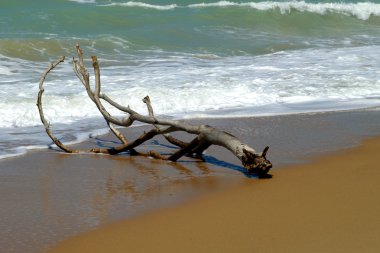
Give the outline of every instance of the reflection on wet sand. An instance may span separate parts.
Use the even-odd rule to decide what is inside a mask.
[[[227,151],[216,147],[210,147],[204,157],[205,163],[185,157],[177,163],[173,163],[123,154],[117,156],[95,155],[71,155],[51,150],[45,150],[38,152],[31,152],[24,156],[0,160],[0,241],[1,249],[9,253],[20,252],[24,253],[38,252],[70,236],[116,221],[140,215],[158,208],[165,208],[198,195],[223,188],[247,178],[238,160]],[[378,133],[380,119],[378,110],[305,115],[288,115],[273,117],[230,119],[207,119],[193,120],[197,124],[207,123],[230,132],[259,150],[267,145],[271,146],[269,155],[276,167],[300,161],[300,159],[323,152],[330,152],[340,147],[347,147],[357,144],[363,136]],[[141,146],[142,151],[156,150],[162,154],[173,153],[173,148],[158,137],[156,141],[148,142]],[[109,136],[93,137],[89,142],[78,144],[92,147],[101,145],[114,146],[115,139]],[[143,131],[144,127],[132,127],[126,136],[132,139]],[[187,141],[186,136],[180,135],[181,140]]]
[[[23,157],[4,161],[0,177],[0,191],[4,197],[0,200],[2,208],[0,212],[1,220],[0,245],[9,252],[38,252],[54,244],[63,239],[81,232],[90,230],[102,225],[142,214],[153,209],[166,207],[206,192],[212,191],[231,183],[231,177],[224,181],[223,174],[236,175],[236,180],[241,179],[239,174],[229,170],[224,170],[212,164],[198,162],[190,158],[185,158],[182,162],[176,163],[126,155],[114,156],[80,154],[76,155],[65,154],[51,150],[52,151],[30,153]]]

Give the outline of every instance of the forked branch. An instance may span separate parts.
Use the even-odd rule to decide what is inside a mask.
[[[167,160],[175,162],[185,155],[190,155],[194,157],[201,158],[204,151],[212,145],[222,146],[232,152],[242,163],[247,172],[255,174],[261,177],[265,177],[273,165],[265,158],[269,147],[267,147],[260,153],[256,152],[253,148],[242,142],[234,136],[228,133],[206,125],[193,125],[185,121],[164,119],[155,116],[152,104],[148,95],[143,100],[147,107],[148,115],[143,115],[135,111],[128,106],[124,106],[119,104],[105,94],[101,92],[101,80],[100,67],[96,56],[92,56],[92,63],[95,79],[95,87],[91,88],[89,72],[84,64],[82,49],[78,45],[76,46],[78,59],[73,58],[73,67],[76,75],[83,85],[89,97],[94,103],[105,120],[111,131],[122,143],[118,146],[106,149],[96,148],[84,150],[72,149],[65,145],[54,135],[50,129],[50,125],[46,119],[43,111],[42,102],[42,96],[44,92],[44,82],[48,74],[57,66],[64,61],[64,57],[59,58],[56,62],[52,63],[43,74],[40,81],[37,103],[41,120],[48,135],[57,146],[65,152],[72,153],[79,153],[83,152],[90,153],[118,154],[122,152],[129,151],[134,154],[142,154],[133,150],[146,141],[151,139],[158,135],[162,135],[170,143],[175,145],[180,148],[170,156],[164,156],[155,151],[151,151],[147,154],[154,158]],[[140,135],[137,139],[130,141],[114,126],[127,127],[131,126],[136,121],[152,125],[153,129]],[[189,144],[170,135],[171,132],[182,131],[196,136]],[[127,115],[121,118],[111,115],[103,104],[103,102],[107,103]]]

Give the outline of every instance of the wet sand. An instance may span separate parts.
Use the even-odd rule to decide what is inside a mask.
[[[71,155],[54,151],[32,152],[22,157],[1,162],[0,189],[1,194],[0,201],[1,205],[0,212],[0,253],[16,253],[39,252],[58,243],[64,239],[82,232],[94,229],[102,225],[141,215],[149,211],[178,204],[194,197],[226,187],[241,179],[241,173],[226,170],[219,172],[214,165],[199,163],[181,164],[169,163],[141,157],[131,157],[127,155],[113,157],[101,155]]]
[[[65,241],[49,252],[53,253],[98,252],[282,252],[378,252],[380,248],[380,183],[380,137],[365,142],[359,147],[320,157],[309,164],[296,166],[273,172],[274,176],[272,180],[253,181],[246,179],[238,187],[204,197],[183,205],[149,214],[137,219],[116,223]]]
[[[132,157],[127,154],[116,156],[92,155],[70,155],[52,150],[44,150],[34,151],[19,157],[0,160],[0,227],[0,252],[13,253],[41,252],[68,238],[102,227],[132,219],[130,222],[143,222],[160,210],[169,208],[168,213],[158,214],[172,218],[171,213],[187,208],[174,206],[191,205],[186,203],[223,191],[207,201],[233,195],[233,205],[221,205],[220,210],[215,210],[216,219],[189,219],[196,225],[209,220],[217,224],[229,226],[213,232],[217,235],[223,233],[225,229],[232,229],[225,235],[234,238],[234,228],[256,221],[274,220],[281,224],[277,217],[286,217],[286,207],[290,204],[304,206],[293,199],[302,193],[312,199],[319,195],[317,191],[310,197],[306,188],[309,181],[314,182],[314,174],[321,170],[317,169],[311,174],[302,174],[303,168],[284,169],[287,165],[302,164],[312,157],[357,145],[365,138],[380,134],[380,110],[364,110],[347,112],[230,119],[209,119],[191,120],[195,123],[206,123],[228,131],[260,151],[267,145],[271,146],[268,156],[275,166],[272,172],[275,177],[271,180],[259,180],[255,178],[249,178],[244,174],[239,161],[226,150],[216,147],[209,148],[205,156],[205,162],[198,162],[186,157],[176,164],[142,157]],[[158,137],[157,141],[148,142],[139,148],[143,151],[156,150],[164,154],[173,152],[173,148]],[[87,142],[79,144],[86,147],[115,145],[115,139],[108,135],[92,138]],[[246,215],[246,222],[232,221],[231,216],[242,216],[239,210],[250,213],[254,205],[263,211]],[[264,199],[272,198],[273,205],[265,208],[265,204],[260,204],[266,195],[261,193],[273,188],[279,192]],[[184,230],[168,230],[166,235],[199,233],[185,225]],[[145,127],[137,127],[128,129],[128,137],[137,136]],[[146,238],[154,237],[161,232],[148,229],[140,232],[147,233]],[[334,181],[333,185],[351,188],[351,183]],[[267,237],[282,241],[281,236],[271,237],[273,230],[262,233]],[[235,186],[240,186],[236,189],[248,187],[246,195],[240,190],[228,190]],[[252,229],[247,235],[259,235],[261,230]],[[325,182],[316,180],[317,186],[323,189]],[[243,202],[251,203],[253,206],[239,207]],[[223,217],[219,215],[224,209],[230,212]],[[350,177],[358,177],[358,173],[350,174]],[[291,184],[300,188],[291,190]],[[268,244],[262,236],[256,237]],[[336,172],[343,178],[344,172]],[[303,216],[298,213],[299,218],[302,222]],[[191,137],[183,135],[183,140]],[[329,173],[325,173],[324,177],[329,177]],[[327,204],[321,203],[327,210]],[[286,185],[275,185],[280,182]],[[362,210],[370,209],[364,206]],[[258,224],[252,224],[253,229]],[[198,230],[204,229],[198,226]]]

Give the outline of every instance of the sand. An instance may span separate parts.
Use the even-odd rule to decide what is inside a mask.
[[[192,121],[198,124],[209,124],[228,131],[258,150],[270,145],[268,157],[274,164],[273,179],[261,180],[246,177],[238,160],[226,150],[216,147],[209,148],[205,156],[205,162],[198,162],[189,158],[183,158],[177,164],[140,157],[132,157],[127,154],[116,156],[94,155],[70,155],[52,150],[38,150],[19,157],[0,160],[0,253],[29,253],[42,252],[59,244],[57,249],[70,249],[65,252],[84,252],[82,247],[92,247],[104,252],[117,252],[116,246],[122,252],[147,251],[146,247],[152,244],[154,251],[234,251],[277,252],[294,252],[298,249],[304,252],[336,252],[339,247],[345,252],[353,251],[368,252],[377,247],[375,239],[379,237],[377,214],[379,210],[376,196],[380,193],[375,183],[378,179],[376,155],[370,154],[375,151],[339,151],[341,157],[348,165],[335,162],[334,157],[312,160],[312,167],[304,166],[310,159],[359,145],[361,141],[380,134],[380,110],[376,108],[370,110],[248,118],[202,119]],[[174,149],[159,138],[154,142],[149,141],[139,148],[143,151],[156,150],[162,153],[171,153]],[[108,135],[93,138],[79,146],[113,146],[115,139]],[[144,129],[137,127],[128,129],[128,138],[139,135]],[[349,159],[361,158],[361,165],[357,165]],[[192,137],[183,135],[181,139],[188,139]],[[367,166],[361,166],[365,163],[374,163]]]
[[[49,252],[166,252],[325,252],[379,252],[380,248],[380,164],[380,137],[366,141],[359,147],[320,157],[309,164],[295,166],[273,172],[275,178],[268,180],[246,180],[240,185],[231,189],[199,198],[186,204],[152,213],[136,219],[119,222],[73,238],[60,244]]]

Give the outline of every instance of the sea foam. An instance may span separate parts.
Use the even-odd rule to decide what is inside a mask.
[[[314,13],[322,15],[330,13],[352,16],[362,20],[367,20],[372,16],[380,16],[380,4],[367,2],[353,3],[308,3],[304,1],[298,1],[278,2],[274,1],[252,2],[244,2],[220,1],[212,3],[201,3],[185,5],[169,4],[171,5],[158,5],[141,2],[128,1],[128,2],[119,3],[99,4],[99,6],[114,6],[147,8],[159,10],[171,10],[177,8],[222,8],[235,7],[250,8],[262,11],[274,10],[278,10],[283,14],[288,14],[294,11]]]
[[[213,3],[192,4],[187,7],[194,8],[219,7],[227,7],[231,6],[242,7],[248,7],[263,11],[279,9],[282,14],[286,14],[295,11],[315,13],[322,15],[324,15],[327,13],[333,13],[347,15],[351,15],[363,20],[367,20],[372,16],[380,16],[380,4],[366,2],[358,3],[308,3],[304,1],[274,2],[276,1],[253,2],[243,3],[225,1],[221,1]]]
[[[275,104],[301,103],[328,99],[332,101],[359,100],[380,95],[379,66],[378,60],[380,49],[376,46],[336,49],[310,49],[281,52],[254,57],[244,56],[229,57],[221,59],[207,59],[185,54],[181,57],[159,56],[146,57],[132,65],[114,65],[110,62],[102,68],[103,91],[119,103],[131,107],[141,113],[147,113],[146,108],[141,99],[147,95],[151,97],[156,113],[161,114],[182,116],[202,113],[206,115],[208,111],[239,109],[246,114],[245,108],[265,106],[269,107]],[[73,73],[70,64],[66,63],[54,70],[45,84],[45,93],[43,99],[46,117],[53,123],[72,123],[84,118],[101,117],[96,107],[87,96],[86,92]],[[35,63],[23,64],[29,67],[30,73],[17,73],[2,80],[0,84],[6,92],[0,102],[0,113],[3,117],[0,127],[24,127],[41,125],[36,105],[38,86],[33,80],[38,80],[41,73],[34,73]],[[123,116],[122,112],[109,108],[111,113],[118,116]],[[39,68],[43,70],[47,66],[40,64]],[[26,74],[31,76],[30,79],[24,79]],[[372,104],[376,99],[366,101]]]
[[[150,4],[142,2],[128,1],[130,2],[118,3],[113,3],[101,5],[98,6],[113,6],[132,7],[138,7],[151,9],[162,10],[169,10],[174,9],[178,7],[179,6],[175,4],[165,5],[158,5]]]
[[[72,26],[72,19],[60,7],[46,6],[43,1],[28,2],[33,8],[23,5],[3,13],[0,22],[9,25],[0,35],[0,157],[24,153],[29,147],[45,147],[51,143],[40,121],[36,103],[39,81],[48,64],[61,55],[67,55],[67,60],[51,72],[46,80],[43,101],[45,115],[57,137],[65,143],[81,141],[98,130],[107,127],[102,117],[73,72],[70,58],[76,54],[74,44],[80,43],[85,53],[85,62],[93,76],[90,55],[97,55],[101,66],[102,91],[122,105],[130,107],[142,114],[148,113],[142,98],[149,94],[156,114],[178,118],[248,116],[271,115],[363,108],[380,105],[380,35],[378,27],[379,3],[308,3],[304,1],[277,2],[273,1],[260,2],[216,1],[212,3],[192,4],[200,1],[158,2],[97,0],[93,1],[72,1],[62,1],[62,5],[76,15],[78,26]],[[124,117],[123,113],[105,105],[112,115]],[[19,16],[19,10],[29,14],[32,9],[37,12],[32,15]]]
[[[80,3],[84,4],[87,3],[96,3],[96,0],[68,0],[68,1]]]

